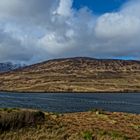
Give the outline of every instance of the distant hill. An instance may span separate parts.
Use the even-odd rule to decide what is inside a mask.
[[[10,62],[5,62],[7,63],[0,63],[0,73],[5,72],[6,72],[17,69],[22,67],[22,65],[18,64],[14,64]]]
[[[105,59],[98,59],[83,57],[78,57],[74,58],[59,59],[51,60],[37,64],[26,67],[25,68],[2,74],[0,74],[0,90],[6,91],[33,92],[140,92],[140,61],[133,61]]]

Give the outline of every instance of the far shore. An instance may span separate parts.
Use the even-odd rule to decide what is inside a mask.
[[[107,93],[105,94],[110,93],[115,94],[120,93],[124,94],[122,93],[126,94],[124,93],[140,93],[140,91],[134,91],[136,90],[132,91],[99,91],[87,92],[89,91],[85,92],[81,91],[75,92],[70,91],[72,92],[69,91],[20,91],[12,90],[14,91],[5,90],[1,90],[0,93],[49,93],[47,94],[52,93],[56,93],[57,94],[64,93],[65,94],[70,93],[74,93],[78,94],[83,93],[81,94],[86,93],[84,94],[88,93],[93,94],[97,93],[95,94],[100,93]]]

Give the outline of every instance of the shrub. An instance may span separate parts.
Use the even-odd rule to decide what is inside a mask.
[[[33,126],[39,123],[41,123],[45,120],[45,116],[43,112],[37,111],[14,111],[12,112],[8,112],[10,113],[6,112],[5,114],[5,112],[1,114],[0,119],[0,131],[5,131],[13,129],[19,129],[23,127],[29,126]]]

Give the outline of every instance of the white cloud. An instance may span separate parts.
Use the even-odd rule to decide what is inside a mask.
[[[73,0],[60,0],[59,6],[58,7],[56,11],[56,15],[57,14],[61,16],[67,16],[65,17],[70,16],[72,16],[72,8]]]
[[[121,13],[112,13],[110,14],[106,14],[100,17],[97,21],[96,31],[99,36],[107,38],[112,38],[117,37],[122,38],[122,37],[124,38],[133,37],[133,36],[138,34],[139,31],[137,30],[140,30],[140,19],[136,17],[125,15],[124,15]]]
[[[49,58],[61,57],[80,56],[103,57],[111,58],[114,57],[133,57],[139,59],[140,55],[138,52],[140,52],[140,14],[140,0],[133,0],[123,5],[119,12],[106,13],[100,16],[95,16],[89,9],[85,7],[79,10],[72,9],[73,0],[23,0],[25,1],[19,0],[0,0],[0,61],[23,61],[31,63],[38,61],[45,60]]]
[[[97,23],[95,29],[97,38],[99,39],[98,46],[100,46],[103,52],[103,56],[105,53],[105,56],[112,56],[110,57],[116,56],[121,57],[125,56],[129,57],[135,57],[139,59],[140,57],[138,54],[138,53],[140,50],[140,45],[139,47],[140,41],[140,18],[138,13],[136,12],[140,11],[138,8],[139,7],[140,9],[140,1],[134,0],[133,0],[124,5],[120,11],[115,13],[107,13],[99,17],[96,23]],[[107,49],[107,51],[103,51],[103,47],[105,49]]]

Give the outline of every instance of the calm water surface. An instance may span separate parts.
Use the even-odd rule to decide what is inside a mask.
[[[77,94],[75,93],[66,93],[68,94],[60,93],[59,94],[53,93],[5,93],[0,93],[0,108],[12,107],[13,108],[24,108],[39,109],[44,111],[57,112],[77,112],[86,111],[90,110],[94,108],[101,108],[109,111],[124,112],[136,113],[140,114],[140,93],[124,93],[126,94],[118,93],[113,94],[109,93],[90,94],[86,93]]]

